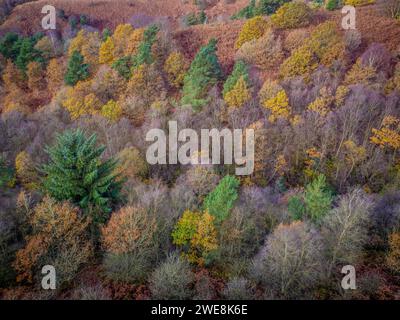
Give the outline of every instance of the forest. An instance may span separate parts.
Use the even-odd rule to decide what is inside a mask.
[[[18,300],[394,300],[400,298],[400,0],[177,0],[163,1],[37,0],[0,3],[0,300]],[[234,164],[170,163],[150,163],[146,154],[151,144],[145,137],[152,128],[168,132],[171,120],[181,129],[190,128],[200,135],[202,129],[237,129],[254,131],[254,170],[248,175],[237,175]],[[40,21],[45,15],[40,10],[47,4],[56,8],[56,29],[44,30]],[[44,266],[55,269],[55,285],[50,290],[43,285]],[[344,287],[345,266],[355,275],[355,287]],[[355,13],[355,27],[344,28],[343,19]],[[173,152],[168,142],[165,153]]]

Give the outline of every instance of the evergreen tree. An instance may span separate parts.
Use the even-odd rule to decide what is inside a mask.
[[[184,79],[183,95],[182,100],[182,104],[190,104],[195,108],[203,106],[206,102],[205,97],[209,88],[213,85],[217,83],[218,80],[222,78],[222,72],[216,53],[216,46],[217,42],[215,39],[211,39],[208,44],[200,49],[193,61],[187,74]]]
[[[234,176],[226,175],[220,182],[214,190],[208,195],[204,201],[204,209],[208,212],[215,217],[216,224],[225,220],[228,216],[233,206],[234,202],[238,196],[238,192],[239,182]]]
[[[60,201],[64,200],[68,200],[78,205],[87,212],[98,212],[100,209],[100,214],[96,213],[94,217],[94,222],[104,222],[105,218],[105,213],[111,212],[112,203],[119,199],[122,181],[113,173],[116,166],[116,161],[112,159],[102,162],[100,158],[105,149],[105,146],[96,147],[96,134],[86,138],[82,131],[78,130],[74,131],[67,131],[57,136],[56,144],[46,149],[50,159],[49,163],[43,168],[46,175],[44,183],[45,190],[52,197]]]
[[[307,213],[314,222],[318,222],[331,208],[332,200],[332,194],[328,187],[326,183],[326,177],[322,174],[321,174],[309,184],[306,187],[305,197],[304,197],[306,208]]]
[[[88,64],[84,63],[84,59],[82,55],[77,51],[74,51],[71,56],[68,63],[67,72],[64,79],[66,84],[72,86],[74,86],[78,81],[85,80],[89,75],[88,66],[89,68]]]
[[[243,77],[247,85],[250,83],[249,78],[248,70],[246,65],[243,61],[239,61],[235,63],[234,68],[230,76],[229,76],[224,84],[223,95],[227,94],[228,92],[232,90],[240,78]]]
[[[151,50],[153,45],[156,40],[156,37],[159,30],[159,26],[153,25],[146,29],[143,36],[143,40],[139,46],[137,52],[137,53],[132,59],[132,64],[133,68],[136,68],[145,63],[147,64],[151,64],[152,63],[154,59]]]
[[[43,63],[44,62],[42,57],[41,56],[39,51],[34,48],[35,42],[36,44],[36,39],[24,38],[19,45],[19,52],[17,57],[16,58],[15,63],[18,68],[19,69],[24,72],[26,72],[29,62],[34,61]]]

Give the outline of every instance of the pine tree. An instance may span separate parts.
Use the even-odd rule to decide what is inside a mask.
[[[68,63],[67,72],[64,79],[66,84],[72,86],[73,86],[79,81],[84,80],[89,77],[88,64],[84,63],[84,59],[82,55],[77,51],[74,51]]]
[[[318,222],[331,208],[332,200],[332,195],[326,184],[326,177],[322,174],[321,174],[309,184],[306,187],[306,192],[304,198],[306,207],[306,211],[309,216],[314,222]]]
[[[217,40],[211,39],[208,44],[200,49],[193,61],[187,74],[184,79],[183,95],[182,100],[182,104],[190,104],[195,108],[203,106],[206,102],[205,97],[209,88],[215,84],[222,76],[222,72],[216,53],[216,48]]]
[[[239,186],[239,181],[233,176],[228,175],[223,178],[215,189],[208,195],[204,201],[204,209],[214,216],[217,224],[224,221],[228,216],[238,195],[237,190]]]
[[[224,84],[223,95],[225,96],[228,92],[232,90],[240,78],[243,77],[247,85],[250,83],[248,71],[246,64],[243,61],[239,60],[239,61],[235,63],[234,68],[230,76],[229,76]]]
[[[113,158],[103,162],[99,159],[106,148],[104,146],[96,147],[96,134],[86,138],[82,131],[78,130],[74,131],[67,131],[57,136],[56,144],[46,149],[50,159],[49,163],[42,168],[46,176],[44,182],[44,188],[50,196],[60,201],[64,200],[68,200],[78,205],[87,212],[91,212],[100,210],[102,212],[93,217],[94,222],[104,222],[105,218],[105,213],[111,212],[113,202],[119,199],[122,180],[118,179],[113,173],[116,166],[116,162]]]

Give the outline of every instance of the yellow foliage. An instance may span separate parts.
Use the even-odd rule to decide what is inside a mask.
[[[335,96],[335,103],[337,107],[342,106],[344,103],[350,91],[349,87],[347,86],[342,85],[337,88]]]
[[[206,255],[218,247],[217,238],[217,233],[214,224],[214,217],[207,212],[201,213],[186,210],[176,225],[172,235],[174,244],[185,247],[189,245],[189,249],[183,255],[187,257],[190,262],[195,263],[201,266],[204,265]]]
[[[318,67],[318,63],[316,60],[312,50],[307,46],[302,46],[301,48],[295,49],[290,57],[283,62],[280,68],[280,76],[283,78],[287,78],[294,77],[302,75],[309,75],[314,70]]]
[[[263,106],[267,109],[271,111],[271,113],[268,119],[271,122],[275,122],[278,118],[288,119],[290,115],[291,111],[291,107],[289,105],[289,101],[285,91],[281,89],[276,96],[265,101],[264,100]]]
[[[228,106],[231,107],[240,107],[244,105],[245,103],[251,99],[251,94],[246,82],[243,76],[241,76],[231,90],[225,94],[224,99]]]
[[[115,61],[114,56],[114,48],[115,50],[114,42],[112,37],[108,37],[106,41],[101,44],[99,52],[99,63],[102,64],[106,64],[110,65]]]
[[[397,63],[393,77],[390,79],[388,81],[385,87],[385,93],[388,94],[396,90],[400,92],[400,62],[398,63]]]
[[[374,67],[370,66],[362,66],[361,61],[359,58],[356,62],[346,75],[344,82],[345,85],[360,84],[362,84],[366,86],[372,86],[375,81],[377,75],[376,70]]]
[[[177,88],[179,88],[183,85],[183,81],[187,70],[188,68],[188,63],[183,55],[179,52],[175,51],[170,54],[166,60],[164,66],[164,71],[167,73],[169,82],[174,86]]]
[[[283,89],[276,80],[273,80],[267,79],[264,83],[258,94],[259,98],[260,101],[263,102],[272,98],[278,94]]]
[[[114,44],[114,51],[113,55],[115,60],[122,58],[124,56],[127,49],[128,48],[131,37],[134,31],[134,28],[129,24],[121,24],[116,27],[116,28],[112,37]]]
[[[17,156],[15,160],[16,175],[18,179],[25,188],[32,190],[38,188],[38,175],[35,169],[34,164],[30,156],[26,151],[21,151]]]
[[[388,147],[392,149],[396,150],[400,148],[400,120],[393,116],[385,116],[382,122],[381,128],[379,129],[373,128],[372,131],[373,135],[370,139],[371,143],[375,144],[383,148]]]
[[[306,26],[309,24],[312,17],[312,11],[310,7],[306,3],[302,2],[289,2],[281,6],[271,17],[272,22],[276,27],[281,28],[297,28]]]
[[[277,158],[275,164],[275,172],[276,172],[281,176],[283,175],[287,167],[287,162],[283,154],[280,154]]]
[[[128,42],[126,48],[124,52],[124,55],[127,56],[136,54],[136,52],[139,46],[143,39],[145,29],[143,28],[138,28],[140,29],[136,29],[130,34]]]
[[[375,3],[375,0],[344,0],[344,4],[346,5],[355,6],[361,6]]]
[[[101,107],[101,115],[106,118],[112,121],[117,121],[121,118],[122,114],[122,108],[119,103],[113,100],[111,100]]]
[[[85,63],[89,64],[89,68],[93,71],[97,66],[99,62],[99,56],[98,58],[101,41],[98,32],[89,32],[85,30],[80,30],[75,38],[71,42],[68,49],[68,57],[72,56],[73,52],[78,51],[84,58]]]
[[[91,92],[91,81],[85,81],[83,82],[78,82],[76,86],[72,88],[69,88],[66,95],[66,99],[62,103],[65,108],[69,111],[72,119],[76,119],[83,115],[94,114],[98,112],[102,104],[95,94]]]
[[[309,110],[318,113],[321,117],[325,117],[330,111],[330,105],[332,104],[333,100],[332,96],[325,87],[321,89],[320,96],[316,98],[316,100],[310,104],[307,108]]]
[[[57,59],[54,58],[49,61],[46,71],[46,75],[48,86],[48,90],[52,93],[54,93],[60,88],[64,81],[64,72],[63,63],[61,60]]]
[[[255,17],[250,19],[246,21],[242,28],[242,29],[239,34],[238,38],[235,44],[235,48],[238,49],[245,43],[252,40],[261,38],[263,36],[266,31],[268,27],[268,22],[261,16],[257,16]]]
[[[318,26],[312,33],[302,46],[294,50],[289,58],[285,60],[280,69],[280,74],[282,78],[293,77],[303,75],[308,79],[312,71],[314,71],[320,63],[330,67],[335,60],[344,60],[345,55],[344,44],[341,35],[338,33],[335,22],[328,21]]]

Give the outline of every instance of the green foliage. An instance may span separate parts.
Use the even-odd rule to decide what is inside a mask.
[[[249,77],[247,65],[242,61],[239,61],[235,63],[234,68],[230,76],[229,76],[224,84],[223,95],[224,95],[233,89],[240,77],[243,77],[248,86],[250,82]]]
[[[189,14],[185,17],[185,21],[186,25],[190,26],[194,25],[203,24],[206,22],[207,18],[206,14],[205,13],[203,9],[197,16],[195,13],[191,13]]]
[[[116,70],[120,76],[121,76],[127,80],[131,77],[132,73],[131,71],[132,65],[132,61],[131,57],[127,56],[119,59],[112,64],[112,68]]]
[[[9,32],[5,36],[1,38],[0,43],[0,52],[5,58],[10,59],[14,62],[15,60],[18,55],[20,48],[20,43],[19,39],[20,39],[18,34]]]
[[[80,15],[80,19],[79,21],[81,25],[87,25],[89,20],[87,16],[85,15]]]
[[[257,4],[255,0],[250,0],[249,5],[245,7],[231,17],[233,19],[249,19],[255,16],[260,15],[270,15],[276,12],[280,6],[290,1],[291,0],[259,0]]]
[[[151,51],[152,47],[156,40],[157,33],[159,32],[159,27],[156,25],[152,25],[146,29],[143,36],[143,40],[139,46],[136,55],[132,57],[132,64],[133,68],[136,68],[143,64],[149,64],[153,63],[154,59]]]
[[[217,223],[224,221],[229,215],[230,211],[233,207],[234,203],[238,196],[238,188],[240,183],[237,178],[233,176],[228,175],[223,178],[215,189],[205,198],[204,203],[204,209],[208,211],[212,215],[215,217]]]
[[[14,183],[14,170],[8,166],[7,167],[6,161],[2,158],[4,157],[0,156],[0,190],[2,190],[4,188],[12,186]]]
[[[13,33],[7,33],[0,41],[0,53],[7,59],[11,59],[15,64],[21,71],[25,72],[29,63],[30,62],[35,61],[40,63],[44,63],[44,59],[41,52],[34,48],[36,44],[43,36],[41,33],[36,34],[30,37],[21,37],[17,34]]]
[[[338,9],[338,8],[340,4],[340,0],[328,0],[326,3],[325,8],[328,10],[332,11]]]
[[[288,202],[288,211],[291,216],[293,220],[302,220],[303,217],[305,213],[305,206],[302,200],[299,196],[291,196]]]
[[[112,37],[112,33],[110,29],[106,28],[104,30],[103,28],[102,36],[102,40],[103,42],[107,40],[111,35]]]
[[[105,217],[104,213],[110,213],[113,202],[120,199],[120,191],[122,182],[117,180],[113,172],[116,166],[116,162],[113,158],[103,162],[100,160],[105,148],[104,146],[96,147],[96,134],[86,138],[82,131],[78,130],[74,131],[67,131],[57,136],[56,144],[46,150],[50,158],[49,163],[42,168],[46,175],[44,183],[45,191],[57,200],[69,200],[78,205],[88,213],[94,215],[94,222],[105,222]],[[97,207],[100,210],[92,210]]]
[[[84,63],[84,59],[82,55],[77,51],[74,51],[71,57],[68,62],[67,72],[66,72],[64,80],[67,85],[73,86],[79,81],[87,79],[89,77],[88,64]]]
[[[307,214],[314,222],[318,222],[331,208],[333,198],[331,192],[328,188],[326,181],[326,177],[322,173],[310,183],[306,186],[306,190],[304,199],[306,206],[306,210]]]
[[[212,85],[216,84],[218,80],[222,78],[222,72],[216,53],[216,46],[217,42],[215,39],[211,39],[207,45],[202,47],[197,54],[192,63],[189,70],[184,79],[183,95],[181,103],[186,104],[190,104],[195,108],[203,106],[206,102],[205,98],[207,91]]]

